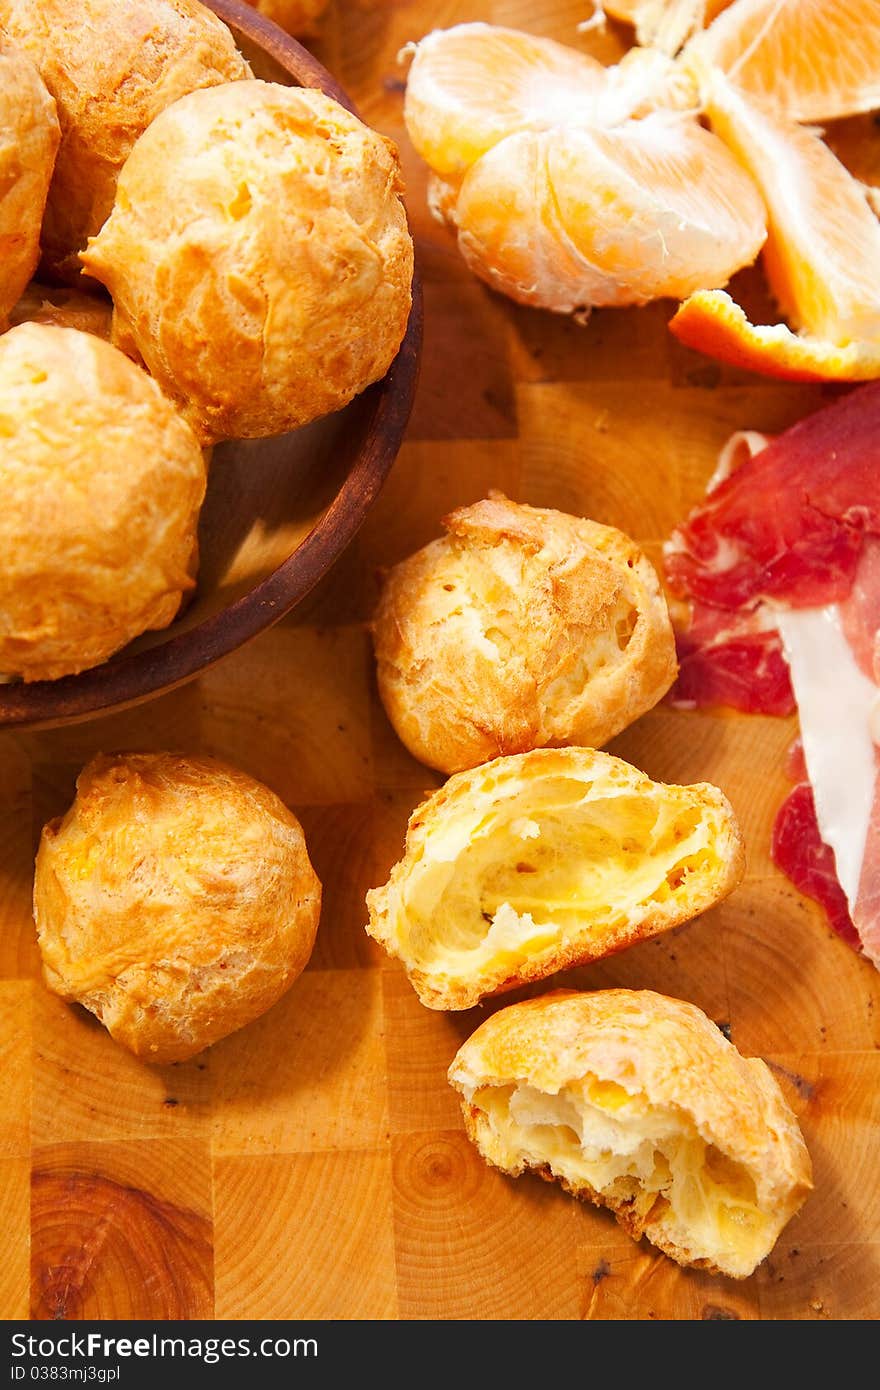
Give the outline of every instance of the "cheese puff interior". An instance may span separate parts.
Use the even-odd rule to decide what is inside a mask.
[[[513,1176],[533,1169],[574,1195],[613,1210],[620,1224],[636,1239],[644,1235],[681,1264],[702,1266],[737,1278],[747,1277],[771,1250],[782,1228],[803,1202],[812,1185],[811,1163],[796,1120],[771,1072],[760,1058],[744,1058],[704,1013],[692,1005],[648,991],[609,990],[590,993],[559,991],[501,1010],[484,1023],[461,1048],[448,1072],[451,1083],[461,1093],[466,1129],[485,1159]]]
[[[590,749],[568,748],[510,756],[457,776],[412,814],[404,857],[393,869],[387,885],[369,892],[370,933],[403,962],[422,1001],[431,1008],[468,1008],[485,996],[608,954],[693,917],[733,890],[743,874],[742,838],[724,794],[708,784],[681,787],[655,783],[623,761]]]

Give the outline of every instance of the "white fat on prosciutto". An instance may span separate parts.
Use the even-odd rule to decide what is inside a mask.
[[[837,876],[855,919],[860,878],[875,792],[876,762],[871,722],[879,688],[861,670],[844,633],[838,604],[820,608],[776,608],[775,614],[796,698],[804,757],[815,800],[817,818],[824,842],[834,851]]]
[[[814,797],[817,822],[822,839],[834,852],[836,875],[844,894],[865,955],[880,969],[880,759],[878,745],[880,698],[877,657],[880,616],[880,542],[873,538],[866,540],[850,595],[842,604],[802,609],[776,607],[775,612],[797,704],[805,764]]]
[[[706,493],[710,494],[725,481],[738,468],[745,462],[765,449],[770,441],[770,437],[757,431],[744,430],[734,432],[728,439],[719,454],[715,469],[706,487]]]
[[[773,826],[772,857],[793,884],[824,907],[830,926],[880,968],[880,447],[880,380],[851,390],[771,439],[749,430],[733,435],[722,452],[706,497],[675,529],[664,546],[664,572],[669,592],[689,605],[688,622],[677,621],[678,677],[669,699],[681,707],[723,705],[749,712],[799,716],[805,771],[780,808]]]

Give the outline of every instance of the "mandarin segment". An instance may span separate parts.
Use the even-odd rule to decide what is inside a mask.
[[[768,280],[782,311],[794,327],[837,346],[880,340],[880,294],[875,271],[880,262],[880,227],[861,186],[816,133],[770,113],[766,107],[742,94],[718,72],[709,77],[706,107],[712,125],[760,189],[767,207],[769,227],[763,258]],[[701,289],[717,288],[704,282]]]
[[[411,141],[430,167],[429,205],[436,216],[458,228],[460,251],[473,272],[503,294],[527,305],[585,316],[593,306],[639,305],[659,296],[684,297],[696,289],[721,286],[758,255],[766,234],[763,204],[750,178],[696,116],[698,91],[692,74],[679,69],[665,53],[636,46],[617,64],[605,68],[580,52],[526,33],[485,24],[466,24],[432,32],[418,45],[408,80],[405,117]]]
[[[742,90],[767,101],[778,113],[799,121],[828,120],[880,107],[880,0],[741,0],[736,0],[702,33],[693,38],[685,51],[685,63],[693,56],[726,71]]]
[[[560,123],[591,124],[596,120],[597,101],[606,83],[606,70],[597,60],[557,42],[513,29],[473,22],[431,32],[418,43],[408,77],[404,113],[408,133],[416,150],[435,173],[446,181],[460,179],[481,156],[507,136],[522,130],[543,130]]]
[[[591,306],[639,304],[660,296],[684,297],[696,289],[723,286],[735,271],[753,262],[765,240],[764,208],[756,189],[721,142],[691,117],[656,113],[610,130],[573,130],[520,134],[503,142],[476,164],[463,182],[455,214],[462,254],[477,274],[518,301],[569,313]]]

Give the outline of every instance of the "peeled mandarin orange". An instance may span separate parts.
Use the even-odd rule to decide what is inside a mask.
[[[706,110],[712,126],[760,189],[768,211],[768,237],[762,254],[768,281],[783,314],[794,328],[839,347],[855,342],[880,342],[880,223],[870,207],[864,189],[815,132],[769,113],[756,99],[745,96],[719,73],[712,73],[706,83]],[[706,282],[698,288],[715,288]]]
[[[667,53],[675,53],[690,36],[712,20],[732,0],[606,0],[595,9],[634,26],[637,44],[656,47]]]
[[[595,59],[557,42],[512,29],[481,23],[469,23],[431,32],[417,44],[407,83],[403,116],[413,146],[434,172],[446,181],[459,180],[471,165],[504,137],[523,130],[543,130],[562,122],[590,124],[596,119],[596,101],[606,85],[606,69]]]
[[[690,115],[659,112],[608,130],[564,128],[541,132],[527,131],[508,137],[477,161],[463,180],[454,213],[461,251],[476,274],[517,301],[563,312],[583,311],[591,306],[639,304],[660,296],[683,298],[698,288],[723,286],[736,270],[755,260],[766,235],[764,207],[755,187],[722,142]]]
[[[827,120],[880,107],[880,0],[736,0],[701,34],[695,35],[685,51],[684,62],[694,55],[726,71],[745,90],[767,101],[778,113],[800,121]]]
[[[634,44],[618,63],[607,67],[605,87],[597,96],[596,126],[607,127],[617,125],[628,119],[645,115],[660,109],[698,111],[700,99],[699,89],[692,76],[681,68],[671,57],[655,48],[644,48]]]
[[[679,341],[714,358],[764,375],[791,380],[812,381],[830,380],[851,381],[868,380],[880,376],[880,345],[852,343],[843,348],[816,338],[795,335],[786,325],[752,325],[741,308],[724,290],[697,291],[685,301],[670,321],[670,329]]]
[[[518,302],[556,311],[585,315],[593,305],[613,302],[619,291],[612,278],[586,260],[568,234],[555,196],[550,165],[552,153],[559,137],[557,132],[522,132],[508,138],[478,161],[467,175],[450,220],[459,227],[459,247],[470,269],[494,288]]]

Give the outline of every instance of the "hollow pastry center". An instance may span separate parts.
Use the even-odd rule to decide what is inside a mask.
[[[650,1105],[642,1094],[632,1095],[619,1084],[590,1076],[552,1096],[523,1083],[479,1088],[470,1099],[490,1131],[499,1139],[508,1155],[531,1168],[549,1167],[553,1175],[577,1191],[587,1185],[609,1206],[628,1209],[627,1220],[651,1238],[667,1235],[679,1246],[686,1245],[694,1259],[723,1260],[728,1267],[747,1271],[763,1257],[775,1238],[778,1224],[760,1209],[751,1172],[700,1136],[691,1118],[680,1110]]]
[[[415,967],[456,976],[495,969],[506,974],[526,958],[595,933],[598,937],[623,925],[636,926],[648,913],[676,908],[675,898],[687,899],[693,874],[713,874],[719,865],[710,816],[685,791],[669,787],[636,793],[609,785],[600,788],[562,777],[529,787],[486,808],[483,818],[435,836],[407,885],[403,944]]]

